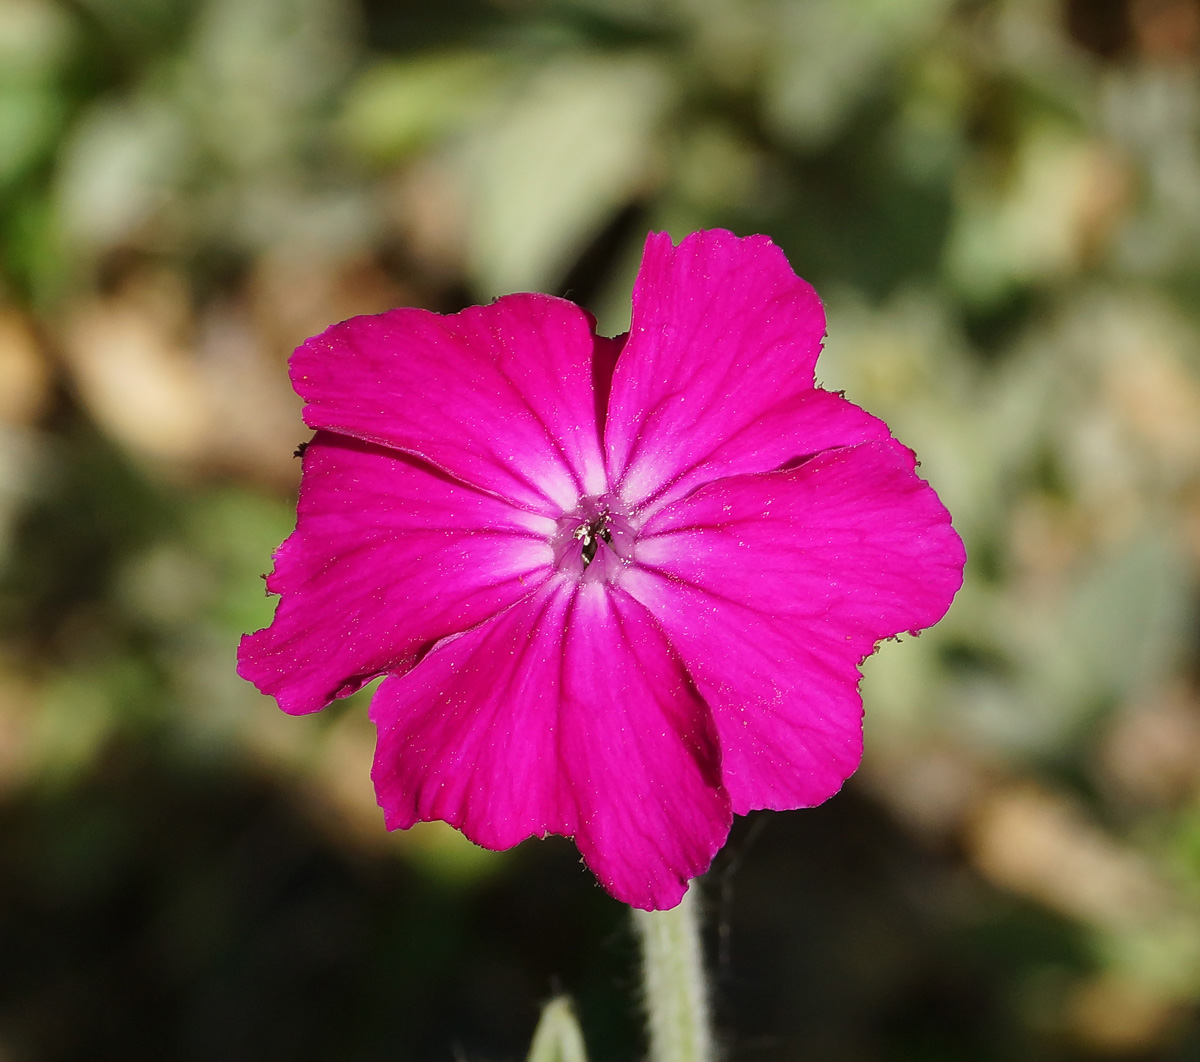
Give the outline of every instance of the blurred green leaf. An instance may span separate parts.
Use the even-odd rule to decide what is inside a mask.
[[[377,62],[362,73],[346,96],[341,122],[342,133],[353,149],[378,163],[400,160],[432,141],[462,127],[469,120],[478,116],[498,89],[505,68],[495,55],[481,52],[456,52]]]
[[[1017,285],[1051,281],[1068,275],[1079,267],[1086,240],[1081,230],[1094,175],[1095,157],[1084,137],[1065,129],[1033,125],[1027,129],[1013,159],[1011,173],[1000,177],[964,172],[956,223],[947,252],[948,271],[969,298],[983,302],[995,302]]]
[[[181,73],[184,94],[205,143],[225,165],[258,182],[281,169],[294,170],[303,160],[312,166],[326,161],[317,142],[321,118],[332,113],[331,96],[347,76],[351,57],[349,8],[335,0],[205,0],[190,40]]]
[[[57,73],[75,41],[72,21],[63,7],[48,0],[5,0],[0,5],[0,93],[7,86],[22,84],[44,83]]]
[[[490,119],[470,145],[471,223],[468,232],[471,275],[480,294],[493,295],[516,290],[555,290],[578,253],[623,204],[652,190],[658,154],[655,146],[674,94],[667,71],[649,56],[580,55],[556,60],[532,76],[500,112]]]
[[[787,139],[814,148],[829,140],[849,111],[867,95],[885,89],[882,76],[888,64],[909,53],[923,36],[937,29],[951,5],[951,0],[862,0],[854,5],[834,0],[806,0],[802,3],[780,2],[775,6],[773,32],[767,36],[768,60],[765,90],[766,120]]]
[[[0,84],[0,188],[19,176],[51,146],[58,131],[63,113],[60,97],[52,90],[35,86],[7,88]]]
[[[58,216],[63,237],[73,250],[91,253],[115,246],[152,221],[168,205],[194,158],[195,144],[186,120],[171,103],[151,97],[134,102],[107,102],[94,106],[74,128],[63,150],[58,183]]]

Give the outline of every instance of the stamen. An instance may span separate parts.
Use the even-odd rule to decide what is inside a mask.
[[[612,542],[612,533],[608,526],[609,513],[603,512],[593,519],[580,525],[573,533],[573,537],[581,542],[581,550],[584,567],[590,564],[596,555],[601,541],[607,544]]]

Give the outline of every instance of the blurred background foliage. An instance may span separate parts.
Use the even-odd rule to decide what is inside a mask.
[[[842,795],[821,809],[742,821],[706,884],[720,1026],[729,1060],[1200,1059],[1200,123],[1200,2],[1179,0],[0,0],[0,1060],[522,1058],[541,1002],[559,987],[574,993],[595,1060],[633,1058],[641,1049],[632,948],[621,908],[596,888],[561,839],[493,856],[436,826],[386,836],[367,779],[373,739],[360,696],[315,718],[287,719],[233,673],[236,639],[271,618],[259,577],[291,525],[302,427],[284,367],[292,346],[338,319],[407,303],[447,311],[515,289],[566,292],[619,333],[645,232],[718,226],[772,235],[827,301],[830,328],[821,381],[889,419],[954,513],[972,556],[963,593],[938,629],[882,650],[866,667],[867,760]]]

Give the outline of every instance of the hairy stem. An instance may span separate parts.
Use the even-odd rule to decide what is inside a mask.
[[[643,961],[644,1001],[648,1017],[651,1062],[712,1062],[713,1055],[709,1022],[707,985],[699,930],[698,889],[694,883],[677,907],[668,911],[633,911],[634,923],[641,941]]]

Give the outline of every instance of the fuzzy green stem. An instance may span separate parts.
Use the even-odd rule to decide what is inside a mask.
[[[698,889],[694,883],[680,904],[672,910],[653,912],[633,910],[634,922],[642,945],[644,998],[648,1018],[651,1062],[712,1062],[713,1052],[709,1025],[708,996],[699,928]]]

